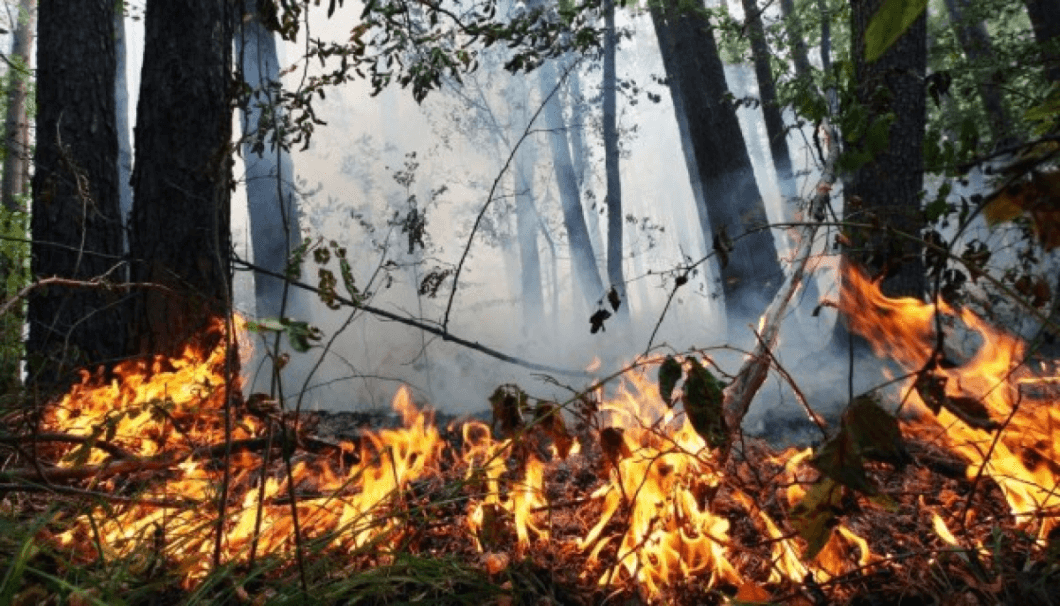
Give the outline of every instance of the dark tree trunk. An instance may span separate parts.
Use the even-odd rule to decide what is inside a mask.
[[[539,68],[541,93],[544,98],[552,94],[543,111],[542,117],[552,151],[553,163],[562,209],[577,289],[582,293],[584,302],[590,307],[604,295],[604,287],[596,263],[593,249],[583,212],[579,185],[569,145],[567,126],[564,122],[559,92],[551,94],[560,83],[556,67],[551,61],[547,61]]]
[[[923,142],[926,116],[924,79],[926,68],[926,20],[923,15],[874,63],[864,61],[864,35],[869,22],[884,0],[855,0],[852,4],[852,39],[858,102],[867,109],[870,122],[889,112],[896,117],[890,126],[887,146],[854,173],[852,181],[846,189],[845,219],[881,226],[861,233],[852,233],[853,257],[866,266],[869,272],[887,276],[882,285],[885,294],[921,297],[925,291],[925,275],[920,238],[923,225],[920,196],[923,185]],[[864,146],[866,142],[857,142],[852,147]]]
[[[787,132],[784,125],[781,110],[776,97],[776,89],[771,65],[770,52],[760,11],[755,0],[742,0],[753,60],[770,151],[776,173],[779,191],[786,200],[791,201],[796,197],[796,192],[791,159],[787,142]]]
[[[231,109],[229,91],[231,72],[232,4],[213,0],[149,0],[146,9],[145,58],[137,116],[131,249],[134,280],[160,284],[171,290],[148,289],[140,292],[133,312],[132,347],[139,352],[169,353],[190,336],[202,329],[209,319],[227,312],[229,299]]]
[[[114,20],[115,3],[111,0],[81,0],[74,2],[49,2],[39,14],[36,148],[32,212],[32,270],[35,278],[61,277],[82,280],[107,275],[119,281],[122,250],[117,177],[117,137],[115,127],[114,75],[115,71]],[[29,301],[30,338],[27,346],[32,378],[49,385],[64,381],[72,367],[111,360],[123,353],[125,320],[119,309],[119,298],[95,288],[52,288],[36,291]]]
[[[605,38],[603,51],[602,102],[602,124],[605,157],[607,225],[607,273],[611,287],[617,291],[621,300],[621,306],[618,311],[618,317],[628,317],[629,305],[623,273],[623,221],[619,149],[616,100],[617,86],[616,61],[617,34],[614,15],[614,0],[604,0]]]
[[[258,0],[245,0],[241,33],[236,36],[238,60],[242,62],[243,78],[252,92],[243,110],[243,155],[246,168],[246,184],[251,234],[255,264],[284,275],[290,255],[300,243],[299,213],[293,185],[293,169],[290,153],[275,141],[275,127],[281,116],[279,70],[275,36],[262,24],[258,10]],[[256,313],[260,317],[278,317],[283,306],[284,281],[270,276],[255,274]],[[290,315],[290,307],[283,310]]]
[[[697,199],[705,240],[711,243],[723,230],[735,247],[721,263],[722,285],[728,311],[756,316],[762,312],[779,287],[782,275],[772,234],[765,227],[767,219],[734,107],[726,98],[728,90],[723,67],[709,22],[697,13],[680,14],[673,2],[664,7],[653,9],[652,14],[686,152],[686,158],[695,165],[690,174]]]
[[[1037,42],[1042,46],[1042,58],[1046,77],[1052,82],[1060,82],[1060,53],[1057,48],[1060,36],[1060,3],[1056,0],[1024,0]]]
[[[945,0],[950,19],[958,40],[966,57],[980,68],[990,64],[995,60],[990,38],[983,21],[971,21],[966,11],[970,5],[969,0]],[[995,145],[1005,146],[1011,143],[1012,126],[998,87],[1002,82],[1001,70],[994,69],[984,78],[978,78],[978,92],[988,119],[989,126]]]

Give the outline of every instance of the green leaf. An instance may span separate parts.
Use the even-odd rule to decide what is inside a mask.
[[[808,544],[804,559],[811,560],[817,556],[831,537],[832,529],[837,524],[839,507],[842,496],[842,489],[836,482],[827,477],[823,477],[819,481],[809,488],[803,498],[791,511],[791,522],[793,527]]]
[[[912,25],[925,9],[927,5],[927,0],[885,0],[883,5],[872,18],[865,33],[865,62],[873,62],[880,58],[893,43]]]
[[[683,400],[688,418],[696,432],[713,448],[720,448],[727,444],[729,437],[723,413],[723,394],[724,384],[716,378],[694,358],[689,358],[690,365],[685,382]]]
[[[665,403],[671,407],[673,406],[672,397],[672,392],[681,376],[682,372],[681,364],[671,356],[667,356],[659,368],[659,378],[658,376],[660,394]]]

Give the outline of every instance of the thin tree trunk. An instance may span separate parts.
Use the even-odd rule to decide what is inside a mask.
[[[616,63],[617,31],[616,33],[614,0],[603,0],[605,24],[603,56],[602,112],[606,183],[606,206],[608,215],[607,244],[607,274],[612,288],[616,290],[621,301],[621,306],[618,310],[619,317],[629,317],[629,305],[623,273],[623,221],[618,132],[617,123],[616,90],[617,86]]]
[[[32,273],[39,278],[57,276],[75,279],[88,279],[106,274],[115,281],[123,277],[112,273],[120,264],[122,253],[117,168],[114,85],[115,66],[114,25],[115,3],[109,0],[48,3],[39,15],[36,148],[34,162],[32,226]],[[64,382],[74,367],[113,360],[123,352],[126,319],[120,312],[120,299],[96,289],[52,289],[36,291],[29,301],[30,335],[27,348],[32,380],[46,385]]]
[[[116,73],[115,79],[116,125],[118,136],[118,178],[120,214],[124,227],[130,218],[132,210],[132,187],[131,180],[133,155],[129,124],[129,97],[127,73],[127,43],[123,10],[118,10],[115,17]],[[122,228],[124,250],[128,251],[128,228]]]
[[[173,292],[151,289],[139,293],[133,313],[132,347],[140,352],[172,353],[211,319],[227,312],[230,304],[230,252],[231,112],[228,95],[232,68],[232,4],[210,0],[148,0],[145,18],[145,58],[137,116],[134,176],[134,203],[130,246],[134,281],[160,283]]]
[[[796,199],[796,191],[791,159],[787,143],[787,132],[784,126],[781,110],[776,97],[776,89],[771,66],[770,52],[766,38],[761,12],[758,8],[756,0],[742,0],[759,91],[760,99],[771,155],[776,173],[780,194],[788,201]]]
[[[945,0],[951,23],[965,56],[979,67],[989,65],[995,60],[991,41],[983,21],[972,22],[968,17],[967,10],[970,6],[969,0]],[[977,84],[978,92],[988,119],[989,126],[995,145],[1005,146],[1011,143],[1012,126],[998,87],[1003,77],[1000,70],[992,69],[987,78],[979,78]]]
[[[806,80],[811,77],[812,68],[808,58],[808,51],[805,39],[805,34],[799,19],[795,13],[794,0],[780,0],[780,7],[785,24],[785,28],[789,44],[791,48],[796,77]]]
[[[546,61],[539,69],[539,79],[542,99],[551,95],[542,114],[543,122],[551,148],[554,168],[568,241],[577,288],[587,306],[591,306],[604,295],[604,287],[598,269],[583,212],[579,186],[568,141],[568,129],[563,119],[563,110],[559,94],[552,94],[559,82],[556,66],[552,61]]]
[[[32,43],[36,27],[36,0],[21,0],[18,9],[18,22],[12,40],[5,126],[5,155],[0,193],[4,207],[10,212],[25,211],[25,203],[19,198],[26,193],[27,180],[28,139],[28,118],[26,114],[27,87],[32,69]]]
[[[255,264],[277,273],[284,274],[290,255],[300,243],[299,211],[293,185],[293,168],[290,154],[275,140],[277,123],[281,109],[277,98],[280,86],[277,48],[274,34],[265,28],[258,13],[258,0],[246,0],[240,34],[236,36],[237,59],[241,61],[243,78],[252,93],[242,109],[243,153],[246,169],[246,185],[251,234]],[[276,317],[280,315],[284,293],[284,281],[265,275],[255,275],[256,310],[259,317]]]

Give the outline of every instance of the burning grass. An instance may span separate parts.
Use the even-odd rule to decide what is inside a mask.
[[[441,427],[401,389],[393,400],[402,427],[368,430],[342,440],[321,439],[308,415],[296,416],[263,396],[241,401],[238,377],[226,377],[227,353],[222,324],[176,359],[127,362],[108,376],[86,374],[80,384],[36,416],[21,410],[6,416],[3,526],[0,550],[10,561],[0,588],[0,602],[143,603],[361,603],[546,604],[779,602],[805,604],[1053,602],[1060,543],[1055,523],[1060,479],[1055,399],[1046,387],[1055,377],[1034,375],[1024,362],[1022,344],[964,311],[883,298],[873,284],[851,273],[852,296],[840,303],[879,354],[895,360],[906,372],[894,397],[904,411],[900,423],[874,395],[858,398],[818,448],[776,452],[761,442],[738,439],[726,460],[707,441],[719,438],[693,396],[711,393],[699,363],[672,361],[661,392],[647,360],[625,374],[609,398],[599,386],[563,405],[532,401],[514,387],[494,394],[494,425],[473,421]],[[981,336],[982,345],[960,362],[948,359],[936,329],[959,321]],[[689,371],[682,398],[673,398],[675,369]]]

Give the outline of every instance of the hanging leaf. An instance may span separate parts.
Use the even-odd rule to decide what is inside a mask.
[[[714,235],[713,242],[713,250],[718,254],[720,267],[723,269],[726,268],[729,262],[729,254],[734,248],[734,243],[728,235],[724,226]]]
[[[832,533],[832,528],[837,524],[842,494],[841,486],[828,477],[822,477],[819,481],[809,488],[803,498],[791,511],[791,522],[793,527],[808,544],[803,558],[808,561],[815,558],[827,543]]]
[[[883,5],[871,19],[865,33],[865,61],[871,63],[880,58],[892,44],[896,42],[917,19],[924,11],[927,5],[927,0],[884,0]]]
[[[621,304],[621,299],[619,294],[616,288],[612,286],[609,291],[607,295],[608,302],[611,306],[613,311],[618,311]]]
[[[682,370],[681,364],[671,356],[667,356],[660,366],[658,379],[660,394],[663,400],[669,407],[673,408],[672,393],[678,380],[681,378]]]
[[[590,330],[591,334],[595,334],[601,330],[605,330],[604,325],[604,321],[611,317],[611,313],[604,309],[598,309],[590,318],[591,329]]]
[[[688,418],[696,432],[713,448],[721,448],[727,444],[729,436],[723,412],[723,394],[724,384],[716,378],[694,358],[689,358],[689,367],[685,381],[683,401]]]

